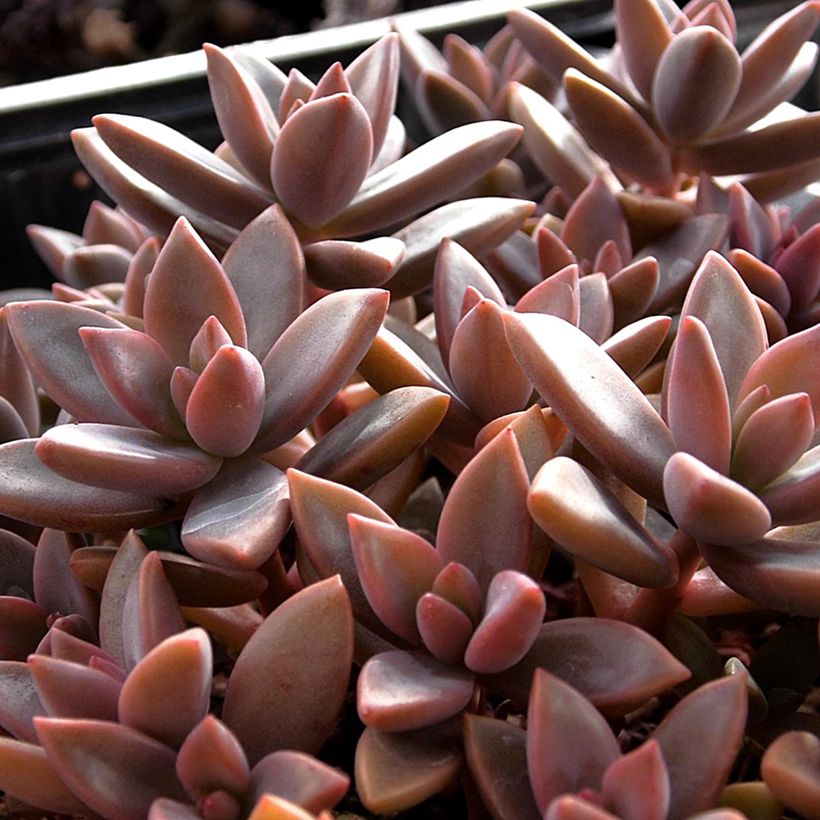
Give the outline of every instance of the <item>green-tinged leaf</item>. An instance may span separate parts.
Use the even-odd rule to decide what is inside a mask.
[[[289,749],[316,754],[328,738],[339,715],[347,688],[353,655],[353,619],[349,599],[340,578],[335,576],[307,587],[283,603],[264,621],[243,650],[236,662],[227,688],[222,716],[225,723],[236,734],[253,765],[270,752],[280,749]],[[265,687],[259,687],[260,675],[265,679]]]
[[[351,93],[339,93],[313,99],[287,117],[276,139],[271,159],[271,176],[276,194],[284,209],[310,228],[319,228],[339,214],[351,201],[364,180],[371,162],[373,149],[373,135],[368,114],[360,102]]]
[[[505,318],[509,343],[520,365],[555,412],[572,430],[583,445],[628,485],[649,499],[662,504],[661,491],[663,468],[675,449],[669,430],[646,398],[615,362],[581,331],[563,320],[551,316],[528,314],[508,314]]]
[[[287,441],[306,427],[344,385],[371,345],[385,315],[389,299],[385,291],[370,289],[352,289],[326,295],[298,317],[280,337],[262,362],[266,385],[265,407],[259,434],[253,446],[254,452],[265,452]]]
[[[670,27],[658,4],[650,0],[616,0],[615,6],[616,20],[616,36],[621,49],[625,66],[631,79],[645,100],[650,100],[652,84],[657,63],[672,38]]]
[[[664,493],[669,511],[678,526],[694,539],[716,544],[729,545],[747,544],[760,540],[772,526],[772,517],[763,502],[742,485],[718,473],[688,453],[677,452],[670,458],[664,471],[663,483]]]
[[[314,285],[331,290],[340,290],[352,287],[377,287],[385,283],[393,274],[404,255],[404,243],[392,237],[377,237],[360,242],[333,240],[324,240],[307,245],[304,250],[307,274]]]
[[[104,672],[85,665],[40,654],[29,656],[28,663],[38,696],[48,716],[67,718],[87,718],[117,722],[117,701],[121,687],[119,682]]]
[[[36,718],[35,723],[38,736],[55,771],[77,797],[99,814],[124,820],[144,820],[153,800],[161,796],[184,800],[185,794],[174,772],[175,752],[163,744],[132,729],[112,722],[80,719]]]
[[[781,735],[766,749],[761,764],[762,777],[769,789],[785,804],[802,816],[811,817],[820,815],[820,738],[806,731],[790,731]]]
[[[355,779],[358,795],[368,810],[382,814],[410,808],[445,789],[457,776],[462,765],[463,756],[460,747],[460,728],[458,723],[449,722],[415,732],[395,733],[382,732],[370,727],[366,728],[357,745],[355,761]]]
[[[34,452],[45,466],[67,479],[81,484],[126,493],[137,493],[148,486],[154,495],[174,497],[207,483],[218,471],[222,462],[221,458],[204,452],[194,445],[171,439],[153,431],[109,424],[80,423],[59,425],[48,430],[37,442]]]
[[[637,748],[626,754],[609,766],[603,778],[602,791],[605,806],[621,817],[640,817],[646,820],[665,820],[669,808],[670,790],[669,777],[659,745],[656,740],[650,738]]]

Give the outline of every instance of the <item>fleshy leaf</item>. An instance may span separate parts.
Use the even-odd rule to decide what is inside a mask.
[[[462,663],[465,651],[473,631],[473,624],[469,617],[455,604],[438,594],[431,592],[427,592],[418,599],[416,610],[416,623],[424,645],[433,657],[445,664],[456,665]]]
[[[658,742],[651,738],[636,749],[617,760],[609,766],[603,777],[602,790],[605,805],[620,817],[640,817],[646,820],[665,820],[669,806],[670,792],[669,777]]]
[[[616,0],[615,6],[617,39],[621,47],[624,63],[631,79],[645,100],[650,100],[652,84],[657,63],[672,37],[669,25],[658,5],[652,0]]]
[[[117,722],[117,701],[121,685],[109,675],[88,666],[39,654],[31,655],[28,662],[39,698],[49,716],[68,718],[87,718]]]
[[[765,782],[775,795],[793,810],[806,817],[817,816],[820,812],[820,739],[807,731],[790,731],[781,735],[769,745],[764,754],[761,764],[762,775]]]
[[[307,245],[304,250],[307,273],[311,281],[317,286],[331,290],[339,290],[352,287],[376,287],[385,283],[394,273],[404,254],[404,243],[392,237],[378,237],[360,242],[325,240]]]
[[[421,115],[425,123],[434,132],[446,132],[451,129],[468,124],[490,119],[491,113],[484,101],[471,89],[463,84],[446,72],[440,72],[433,69],[424,69],[418,76],[413,91]]]
[[[36,389],[31,375],[23,357],[19,352],[12,337],[8,319],[8,311],[0,308],[0,362],[4,363],[0,376],[0,395],[11,404],[25,425],[28,435],[36,435],[40,428],[40,411]]]
[[[25,591],[28,596],[33,593],[33,572],[35,557],[35,548],[32,543],[16,533],[0,528],[0,550],[4,559],[0,563],[0,595],[6,595],[11,588],[15,587]]]
[[[22,741],[37,742],[33,724],[33,717],[45,714],[45,709],[40,699],[33,680],[31,667],[26,662],[15,660],[0,660],[0,726],[5,732]]]

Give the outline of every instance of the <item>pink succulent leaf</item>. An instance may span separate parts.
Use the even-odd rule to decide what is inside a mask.
[[[354,236],[399,223],[457,194],[492,168],[515,146],[522,132],[519,126],[499,121],[486,121],[455,128],[425,143],[379,172],[368,177],[350,203],[326,228],[338,236]]]
[[[820,133],[820,114],[813,112],[800,118],[775,123],[753,130],[746,130],[735,136],[730,136],[699,145],[688,147],[681,151],[681,162],[684,170],[696,172],[702,170],[711,175],[728,175],[738,173],[761,173],[817,159],[817,144]],[[784,160],[783,155],[777,151],[777,146],[789,145],[788,161]]]
[[[447,722],[412,732],[395,733],[383,732],[371,727],[365,729],[358,742],[355,760],[355,781],[359,798],[368,810],[381,814],[394,812],[413,807],[443,790],[456,779],[463,763],[459,722]]]
[[[468,713],[464,717],[464,748],[467,765],[485,805],[493,817],[514,817],[520,820],[541,820],[542,816],[534,801],[527,773],[526,746],[526,730],[509,722]]]
[[[527,716],[527,761],[532,790],[540,811],[545,811],[553,799],[563,794],[577,792],[584,788],[599,789],[607,767],[621,756],[619,746],[607,722],[590,702],[568,684],[542,669],[537,669],[534,674]]]
[[[45,750],[39,745],[33,742],[26,742],[6,737],[0,737],[0,789],[8,795],[44,811],[67,815],[86,816],[90,810],[64,782],[51,763]]]
[[[125,673],[111,656],[93,642],[94,636],[91,628],[86,622],[84,626],[77,620],[79,616],[60,616],[53,620],[47,634],[37,649],[37,653],[95,668],[107,674],[117,681],[124,681]]]
[[[483,255],[508,238],[523,225],[524,221],[534,211],[534,203],[509,197],[480,197],[449,202],[418,218],[393,235],[406,245],[404,258],[397,271],[387,284],[395,299],[415,294],[431,283],[435,259],[441,240],[448,237],[457,242],[475,256]]]
[[[464,612],[474,625],[480,620],[484,603],[484,596],[474,574],[465,565],[452,561],[445,565],[435,578],[431,591],[435,594],[451,602]]]
[[[45,466],[69,480],[114,491],[136,493],[147,487],[158,496],[175,496],[203,485],[217,473],[222,463],[220,457],[204,452],[192,444],[171,439],[149,430],[106,424],[82,423],[59,425],[48,430],[35,445],[35,454]]]
[[[150,237],[144,241],[133,257],[126,276],[125,285],[122,297],[122,309],[125,315],[142,318],[147,277],[153,269],[161,248],[161,240],[157,237]]]
[[[285,329],[301,312],[304,299],[305,264],[299,242],[293,229],[279,206],[274,206],[265,210],[243,230],[222,259],[222,266],[233,286],[242,309],[247,329],[247,348],[261,361]]]
[[[389,120],[386,134],[379,153],[374,156],[369,171],[369,175],[379,173],[402,157],[405,153],[408,138],[405,126],[398,116],[393,115]]]
[[[620,96],[599,82],[574,69],[570,69],[564,74],[563,83],[575,125],[592,148],[597,151],[615,168],[626,177],[638,182],[647,188],[666,190],[674,183],[675,176],[668,148],[640,113]]]
[[[400,65],[400,55],[399,38],[395,32],[382,37],[350,63],[344,72],[352,92],[364,107],[370,120],[373,137],[373,155],[376,156],[382,148],[395,107],[398,88]]]
[[[16,533],[9,530],[0,529],[0,552],[4,556],[0,566],[0,596],[22,592],[27,596],[33,596],[33,576],[35,557],[35,548],[32,543]]]
[[[645,100],[650,99],[653,79],[657,63],[672,38],[672,34],[668,23],[658,5],[650,0],[618,0],[615,5],[617,39],[620,45],[624,62],[630,78]]]
[[[715,573],[711,567],[705,567],[694,573],[681,598],[679,609],[682,614],[696,618],[712,615],[735,614],[759,610],[760,605],[736,592],[726,585]],[[717,549],[726,549],[724,546]]]
[[[4,443],[25,438],[29,436],[30,434],[23,420],[10,402],[0,395],[0,443]]]
[[[11,660],[0,660],[0,727],[6,732],[17,739],[29,742],[37,742],[33,724],[33,717],[46,713],[34,683],[31,667],[23,661]]]
[[[674,144],[686,144],[701,138],[719,124],[730,110],[740,86],[742,73],[741,61],[733,42],[710,26],[691,26],[673,38],[658,61],[652,86],[652,103],[654,112],[663,131]],[[704,78],[708,78],[708,84],[704,89]]]
[[[425,592],[418,600],[415,609],[415,619],[423,644],[433,657],[444,664],[453,665],[460,665],[464,658],[464,654],[473,632],[473,623],[460,607],[440,595],[432,592]]]
[[[35,724],[39,739],[55,772],[80,799],[100,815],[119,820],[137,820],[146,817],[153,799],[162,796],[184,800],[185,794],[174,772],[175,752],[158,741],[128,727],[111,722],[83,719],[37,718]]]
[[[33,601],[14,595],[2,595],[0,599],[0,660],[23,661],[34,650],[48,631],[47,617],[48,613]]]
[[[811,445],[815,427],[810,397],[805,393],[794,393],[775,399],[752,413],[741,429],[734,450],[732,460],[732,477],[751,488],[758,488],[774,480],[792,466]],[[770,446],[772,441],[778,441],[777,449]]]
[[[736,593],[762,606],[813,617],[820,611],[817,598],[820,581],[820,569],[816,559],[818,547],[816,539],[804,540],[779,537],[777,532],[755,543],[737,547],[709,544],[701,545],[704,556],[717,576]]]
[[[250,75],[262,91],[268,104],[275,113],[278,109],[279,100],[288,80],[287,75],[276,66],[266,59],[262,55],[249,48],[232,49],[230,56],[235,58],[236,62],[244,68]]]
[[[437,536],[437,548],[444,561],[458,561],[471,569],[483,591],[488,588],[493,577],[501,570],[512,569],[526,571],[529,559],[531,524],[525,510],[529,480],[513,431],[506,431],[495,438],[478,453],[456,479],[441,513]]]
[[[482,299],[459,322],[453,333],[449,355],[449,371],[458,394],[483,421],[489,421],[502,415],[522,409],[528,402],[533,390],[532,385],[517,364],[507,344],[502,317],[504,312],[492,299]]]
[[[113,244],[98,244],[91,246],[78,248],[66,256],[63,265],[63,277],[67,283],[72,284],[80,288],[87,288],[114,282],[124,282],[132,257],[132,252]]]
[[[94,369],[109,394],[131,416],[150,429],[175,439],[186,439],[187,435],[183,423],[173,405],[170,388],[173,365],[161,345],[147,334],[127,328],[81,327],[79,334]]]
[[[257,79],[239,57],[210,44],[204,44],[203,49],[207,59],[207,72],[211,98],[220,130],[236,156],[258,185],[270,188],[270,161],[276,135],[279,130],[271,100],[267,99]]]
[[[144,228],[121,211],[115,208],[111,208],[100,201],[93,201],[89,207],[83,226],[82,233],[83,238],[87,244],[111,244],[118,245],[132,252],[136,252],[147,236]]]
[[[189,803],[185,803],[165,797],[160,797],[152,802],[147,816],[149,820],[201,820],[202,814],[196,807]]]
[[[169,505],[166,499],[146,496],[141,494],[93,487],[63,477],[47,468],[35,454],[36,439],[24,439],[0,445],[0,513],[17,520],[71,532],[110,532],[133,526],[143,527],[170,521],[180,516],[180,510],[173,504]]]
[[[717,472],[690,454],[679,451],[670,458],[664,471],[663,485],[666,502],[671,515],[679,527],[696,540],[725,545],[736,545],[759,541],[772,526],[772,516],[762,501],[740,484]]]
[[[481,49],[471,44],[457,34],[449,34],[444,37],[443,52],[452,76],[475,92],[481,99],[486,99],[492,96],[496,72],[495,68],[484,55]]]
[[[551,801],[543,815],[544,820],[615,820],[616,816],[605,810],[596,803],[576,795],[567,794],[557,797]]]
[[[634,379],[651,363],[669,334],[672,322],[669,316],[647,316],[623,327],[600,346],[624,371],[627,375]]]
[[[69,718],[87,718],[117,722],[117,701],[121,688],[120,683],[105,673],[84,665],[37,654],[29,657],[28,663],[39,699],[49,716]]]
[[[820,225],[814,225],[787,247],[778,257],[776,263],[777,271],[785,282],[791,295],[792,309],[797,311],[807,309],[816,298],[820,287],[820,264],[817,260],[817,256],[820,251]]]
[[[424,122],[431,131],[439,133],[468,124],[491,119],[492,114],[486,103],[471,89],[446,72],[433,69],[424,69],[419,75],[413,89],[413,94]]]
[[[782,316],[787,316],[791,309],[792,298],[788,287],[779,272],[747,251],[737,248],[730,251],[727,257],[730,263],[737,271],[751,292],[763,298],[777,310]]]
[[[670,790],[669,777],[660,747],[657,741],[651,738],[634,750],[620,758],[611,764],[604,775],[602,786],[604,805],[619,817],[639,817],[648,820],[665,820],[669,808]]]
[[[203,323],[191,342],[189,357],[190,369],[196,372],[197,376],[202,372],[221,347],[233,344],[231,337],[215,316],[210,316]]]
[[[287,749],[315,754],[328,738],[338,717],[347,689],[353,655],[353,619],[349,599],[340,578],[335,576],[305,588],[281,604],[267,617],[240,654],[229,681],[222,716],[225,724],[237,735],[252,765],[272,751]],[[305,643],[305,625],[309,623],[310,641]],[[266,681],[264,688],[258,685],[260,673]],[[259,715],[268,715],[270,719],[260,721]]]
[[[377,237],[360,242],[337,240],[324,240],[307,245],[304,250],[307,274],[313,284],[329,290],[340,290],[351,287],[378,287],[390,279],[404,256],[404,243],[392,237]]]
[[[729,211],[731,222],[730,244],[733,250],[742,249],[761,259],[769,259],[777,239],[776,228],[770,215],[741,184],[735,183],[730,187],[729,198]]]
[[[40,428],[40,411],[35,385],[24,358],[18,351],[10,330],[7,309],[0,309],[0,361],[3,365],[0,371],[0,397],[9,403],[24,426],[26,432],[22,437],[36,435]]]
[[[325,296],[300,315],[280,337],[262,362],[266,385],[266,396],[261,428],[253,447],[255,452],[266,452],[293,437],[311,422],[345,383],[370,347],[385,315],[389,298],[385,291],[370,289],[351,289]]]
[[[705,684],[687,696],[669,712],[652,736],[660,745],[669,775],[670,789],[669,820],[681,820],[713,806],[726,780],[740,748],[746,721],[747,705],[746,675],[741,674],[727,677]],[[703,732],[704,724],[710,727],[709,732]]]
[[[725,380],[731,408],[745,393],[739,393],[750,368],[768,347],[765,329],[761,315],[752,295],[740,276],[723,257],[715,252],[708,252],[696,272],[683,305],[682,316],[695,316],[703,322],[708,331]],[[725,316],[733,316],[733,322],[725,322]]]
[[[218,318],[236,345],[244,346],[246,342],[246,329],[241,306],[233,286],[219,263],[187,221],[180,217],[163,246],[149,280],[144,307],[145,331],[162,345],[174,364],[188,365],[191,343],[205,320],[212,315]]]
[[[131,215],[150,230],[162,235],[168,235],[179,215],[184,215],[196,228],[199,233],[218,246],[225,248],[235,239],[238,231],[194,209],[147,180],[120,159],[105,144],[94,128],[74,129],[71,135],[74,148],[81,161],[91,175],[104,191]]]
[[[681,319],[672,354],[668,362],[664,388],[665,415],[676,444],[680,449],[694,456],[717,472],[728,476],[732,438],[729,398],[720,363],[706,325],[693,315],[684,315]]]
[[[419,73],[426,68],[447,71],[448,67],[447,61],[440,51],[433,45],[431,41],[399,19],[395,19],[392,23],[392,28],[399,34],[401,75],[402,82],[409,88],[413,88]]]
[[[135,419],[114,401],[100,380],[86,353],[78,331],[83,326],[124,329],[125,325],[95,310],[54,301],[16,302],[4,309],[13,339],[36,381],[56,403],[77,420],[136,425]]]
[[[757,492],[771,512],[773,518],[778,525],[809,523],[817,519],[817,489],[820,478],[820,446],[816,446],[809,450],[792,466],[771,483]]]
[[[76,249],[83,246],[84,238],[72,232],[37,224],[29,224],[26,228],[26,234],[34,249],[37,254],[57,280],[63,281],[63,265],[67,256]]]
[[[362,668],[357,682],[357,707],[359,716],[366,726],[385,732],[406,732],[434,725],[456,715],[467,706],[473,694],[474,684],[473,674],[463,668],[447,665],[424,653],[397,650],[381,653],[369,659]]]
[[[351,202],[366,176],[372,158],[373,135],[368,114],[356,97],[348,93],[338,93],[330,96],[313,99],[288,117],[276,140],[271,159],[271,176],[276,194],[284,209],[310,228],[319,228],[336,216]]]
[[[257,184],[252,182],[215,154],[171,128],[153,120],[127,115],[107,114],[93,117],[92,121],[100,137],[115,154],[143,177],[204,214],[239,230],[272,203],[272,196]]]
[[[614,239],[608,239],[600,247],[592,264],[592,271],[605,274],[607,280],[623,267],[624,261]]]
[[[579,281],[579,320],[578,327],[600,345],[611,336],[614,325],[614,310],[613,303],[607,280],[603,273],[595,273],[582,277]]]
[[[178,748],[193,729],[208,713],[212,679],[212,651],[208,634],[200,628],[193,628],[167,638],[152,649],[135,665],[124,682],[119,696],[118,709],[119,722],[152,737],[173,748]]]
[[[416,623],[416,606],[421,596],[430,590],[443,562],[434,548],[418,534],[394,525],[352,513],[348,515],[351,548],[362,589],[374,610],[384,625],[411,644],[418,644],[420,639]]]
[[[205,452],[227,458],[239,456],[249,448],[258,434],[265,407],[265,375],[259,361],[244,347],[225,345],[218,349],[206,366],[193,388],[187,402],[185,420],[188,431],[196,444]]]
[[[307,102],[341,93],[352,93],[351,89],[343,68],[340,62],[336,61],[327,68],[317,82]]]
[[[678,580],[677,560],[672,550],[639,524],[622,504],[595,475],[575,461],[566,457],[556,457],[546,462],[535,477],[529,496],[528,508],[536,523],[555,541],[575,556],[629,582],[651,588],[672,586]]]
[[[629,264],[613,275],[608,281],[613,302],[614,324],[615,329],[623,327],[646,316],[655,296],[660,279],[660,271],[657,260],[652,257],[645,257]]]
[[[572,263],[551,274],[540,283],[526,292],[515,305],[516,312],[528,312],[545,313],[557,316],[577,326],[580,319],[580,306],[579,269],[577,264]]]
[[[662,503],[660,491],[664,466],[675,448],[668,429],[646,398],[616,363],[582,332],[565,321],[551,316],[528,314],[510,314],[506,317],[508,342],[520,365],[552,408],[571,428],[582,444],[619,477],[645,497]]]
[[[338,572],[347,590],[356,618],[373,629],[381,621],[373,612],[362,587],[352,550],[348,527],[348,515],[352,513],[392,525],[394,521],[376,504],[361,493],[338,484],[291,469],[288,473],[291,507],[296,534],[307,561],[320,578],[329,578]]]
[[[286,476],[274,466],[253,457],[227,460],[217,475],[197,492],[187,510],[182,524],[181,537],[187,551],[201,561],[228,569],[243,570],[255,569],[268,559],[279,544],[291,522]]]
[[[488,589],[485,611],[469,642],[464,657],[465,666],[479,674],[491,674],[504,671],[519,662],[528,652],[539,633],[546,609],[544,596],[539,586],[525,574],[506,569],[495,576]]]
[[[250,794],[251,802],[255,803],[267,793],[275,795],[313,813],[332,808],[346,793],[350,784],[350,778],[342,772],[302,752],[287,750],[280,750],[267,755],[255,765],[251,773]]]
[[[564,116],[559,110],[535,91],[519,83],[511,83],[508,101],[511,119],[524,127],[523,142],[529,154],[540,171],[574,200],[592,180],[600,177],[610,190],[617,191],[622,187],[606,161],[593,151],[578,130]]]
[[[282,124],[293,111],[297,109],[299,103],[307,103],[316,87],[314,82],[296,68],[292,68],[288,74],[285,84],[281,90],[277,115],[277,121]]]
[[[547,225],[537,227],[534,234],[535,248],[533,248],[532,239],[522,232],[518,232],[504,245],[509,246],[511,251],[517,251],[518,265],[524,267],[533,267],[533,260],[544,281],[569,266],[577,264],[577,259],[557,233],[558,227],[554,229]],[[534,250],[538,259],[531,259]],[[538,284],[537,279],[531,286],[533,287]],[[515,240],[516,246],[512,246]]]
[[[820,743],[814,735],[805,731],[790,731],[782,734],[769,745],[764,754],[761,765],[763,781],[778,799],[795,811],[804,816],[816,816],[820,810],[820,778],[817,773],[820,762]]]
[[[171,378],[169,388],[173,404],[180,418],[184,419],[190,395],[198,379],[197,372],[187,367],[179,366],[174,368]]]
[[[449,405],[449,397],[437,390],[425,387],[408,386],[392,390],[368,403],[337,424],[312,447],[295,465],[298,469],[363,491],[396,467],[427,441],[442,421]]]
[[[176,773],[189,795],[196,800],[218,790],[223,790],[235,794],[244,794],[250,785],[251,777],[248,762],[240,743],[228,727],[213,715],[206,715],[189,733],[180,747],[176,762]]]
[[[519,703],[526,701],[529,696],[533,673],[539,667],[560,678],[580,692],[605,714],[612,716],[623,715],[690,677],[690,672],[657,640],[641,629],[625,622],[602,618],[578,617],[544,623],[531,649],[522,661],[511,669],[490,679],[492,688]]]

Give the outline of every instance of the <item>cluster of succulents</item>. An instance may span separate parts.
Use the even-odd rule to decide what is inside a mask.
[[[39,300],[0,299],[0,788],[8,812],[152,820],[368,817],[411,810],[503,819],[779,818],[785,810],[820,819],[820,719],[816,711],[820,589],[820,209],[813,200],[799,211],[778,203],[820,175],[820,114],[804,114],[786,103],[815,66],[820,3],[810,0],[774,22],[741,52],[735,45],[735,17],[727,1],[616,0],[617,46],[596,58],[537,15],[517,10],[483,51],[452,35],[441,52],[401,24],[345,68],[336,63],[315,81],[293,70],[288,76],[248,51],[206,47],[209,83],[224,142],[213,152],[151,120],[106,113],[73,135],[78,155],[115,206],[94,204],[81,235],[34,225],[28,235],[58,282]],[[412,146],[395,106],[402,81],[430,136]]]

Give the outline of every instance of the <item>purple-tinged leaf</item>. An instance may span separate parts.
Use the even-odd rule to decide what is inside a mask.
[[[473,694],[474,685],[472,673],[462,668],[445,664],[424,653],[397,650],[381,653],[369,659],[362,668],[357,682],[357,707],[359,716],[366,726],[385,732],[406,732],[440,723],[457,714],[467,706]]]
[[[97,719],[117,722],[117,702],[121,684],[105,673],[83,665],[38,654],[29,657],[28,663],[39,699],[48,715],[52,717]]]
[[[311,422],[345,383],[370,347],[385,315],[389,299],[387,292],[373,289],[352,289],[325,296],[298,317],[280,337],[262,362],[266,385],[266,401],[261,427],[253,448],[257,452],[266,452],[293,437]]]
[[[66,282],[80,288],[88,288],[114,282],[124,282],[132,257],[132,253],[116,245],[108,244],[100,244],[78,248],[70,253],[63,262],[63,277]]]
[[[464,565],[457,562],[451,562],[446,564],[436,577],[431,590],[435,594],[449,601],[454,604],[465,613],[474,625],[480,620],[483,606],[483,598],[482,591],[473,573]]]
[[[526,745],[526,730],[509,722],[467,713],[464,720],[464,747],[467,765],[485,805],[494,818],[514,817],[518,820],[541,820],[542,816],[534,802],[527,772]]]
[[[231,337],[215,316],[210,316],[203,323],[192,340],[189,353],[189,361],[190,369],[194,371],[198,377],[221,347],[233,344]]]
[[[666,339],[672,324],[671,318],[666,316],[647,316],[623,327],[600,346],[624,371],[627,375],[634,379],[650,364]]]
[[[486,103],[471,89],[446,72],[425,68],[419,75],[413,89],[413,96],[416,101],[423,121],[430,131],[439,134],[464,125],[489,120],[493,116]]]
[[[437,548],[444,561],[458,561],[471,569],[483,591],[488,588],[493,577],[501,570],[512,569],[526,571],[529,562],[531,523],[526,512],[529,478],[513,432],[508,430],[495,438],[478,453],[456,479],[442,511],[437,536]]]
[[[149,280],[144,307],[145,331],[162,345],[174,364],[187,365],[191,343],[205,320],[212,315],[216,316],[237,345],[245,346],[247,339],[242,309],[233,286],[219,263],[186,220],[180,217],[163,246]]]
[[[370,604],[385,626],[412,644],[418,644],[420,638],[416,623],[416,606],[420,598],[432,588],[433,583],[443,564],[441,557],[427,541],[415,533],[397,526],[355,514],[347,516],[352,551],[361,585]]]
[[[0,553],[3,557],[0,563],[0,595],[5,595],[23,592],[28,596],[33,595],[33,574],[35,558],[35,548],[32,543],[16,533],[0,528]]]
[[[89,207],[83,226],[82,234],[86,244],[112,244],[120,246],[132,253],[136,252],[146,238],[146,233],[143,227],[120,210],[111,208],[100,201],[93,201]]]
[[[777,257],[776,264],[777,271],[785,282],[791,294],[792,310],[799,311],[808,308],[816,298],[820,287],[820,264],[817,257],[820,252],[820,225],[814,225],[792,243]]]
[[[436,593],[427,592],[418,599],[416,610],[416,623],[424,645],[433,657],[445,664],[458,665],[463,662],[465,651],[473,631],[473,624],[469,617],[455,604]]]
[[[83,326],[124,329],[125,325],[95,310],[54,301],[16,302],[3,310],[15,343],[37,382],[56,403],[77,420],[83,420],[135,425],[135,419],[113,400],[101,382],[87,355],[78,330]]]
[[[175,408],[180,418],[184,419],[188,401],[198,378],[197,372],[187,367],[179,366],[174,368],[170,382],[170,393]]]
[[[152,737],[173,748],[178,748],[193,729],[207,714],[210,700],[212,669],[212,651],[208,634],[200,628],[194,628],[168,638],[151,649],[131,670],[123,685],[119,696],[118,709],[119,722]]]
[[[113,820],[141,820],[146,817],[152,801],[161,796],[184,800],[185,794],[174,772],[176,753],[165,745],[130,728],[112,722],[80,719],[36,718],[35,723],[38,736],[56,773],[80,799],[95,811]]]
[[[611,729],[604,718],[586,698],[566,683],[542,669],[537,669],[534,674],[527,715],[527,752],[528,768],[533,794],[540,811],[544,812],[553,799],[563,794],[577,792],[585,788],[600,789],[604,774],[608,766],[620,757],[620,749]]]
[[[733,675],[701,686],[685,698],[669,712],[655,731],[653,737],[660,745],[669,775],[670,789],[669,820],[681,820],[713,806],[734,762],[740,746],[746,721],[747,705],[746,675]],[[708,732],[703,731],[704,726],[710,727]]]
[[[531,238],[522,232],[516,233],[507,244],[513,250],[513,241],[517,245],[516,249],[520,258],[517,263],[522,267],[536,267],[545,281],[572,265],[577,265],[577,259],[557,233],[560,227],[543,224],[536,228],[533,237],[535,241],[535,249]],[[536,260],[530,259],[534,250],[537,256]],[[532,287],[538,284],[537,280]],[[504,246],[498,249],[503,250]]]
[[[630,78],[645,100],[650,100],[653,80],[657,63],[672,38],[671,30],[658,4],[650,0],[616,0],[615,7],[616,36],[621,49],[622,57]]]
[[[355,760],[355,779],[358,795],[367,809],[381,814],[394,812],[413,807],[444,789],[455,780],[462,766],[463,756],[461,751],[460,730],[459,724],[451,722],[413,732],[396,734],[367,727],[359,739]]]
[[[379,287],[391,277],[404,256],[404,243],[392,237],[377,237],[359,242],[336,240],[324,240],[307,245],[304,250],[307,274],[313,284],[329,290],[340,290],[352,287]]]
[[[6,732],[20,740],[36,743],[36,735],[33,724],[33,717],[45,714],[45,709],[40,699],[32,677],[32,669],[26,662],[14,660],[0,660],[0,727]]]
[[[508,314],[505,318],[509,343],[524,372],[529,375],[539,392],[563,421],[568,424],[583,445],[628,485],[649,499],[661,503],[662,472],[667,461],[674,451],[674,445],[668,429],[647,399],[615,362],[581,331],[563,320],[551,316],[528,314]]]
[[[45,466],[67,479],[85,485],[134,494],[148,486],[154,495],[173,497],[203,485],[217,473],[222,463],[220,458],[205,452],[191,444],[167,438],[153,431],[109,424],[80,423],[59,425],[50,429],[40,438],[35,447],[35,454]]]
[[[770,304],[783,316],[787,316],[791,308],[791,295],[787,286],[777,270],[750,253],[741,249],[732,249],[727,256],[728,260],[744,281],[751,292],[764,299]]]
[[[600,345],[611,336],[614,325],[614,310],[613,303],[607,280],[603,273],[595,273],[582,277],[579,281],[579,317],[578,328]]]
[[[645,820],[665,820],[669,808],[670,792],[669,777],[660,747],[657,741],[651,738],[634,750],[615,761],[608,768],[603,777],[602,790],[604,805],[619,817],[638,818]]]
[[[119,531],[130,526],[144,527],[170,521],[180,516],[181,510],[166,499],[148,497],[131,492],[123,492],[81,484],[63,477],[47,468],[35,454],[36,439],[25,439],[0,445],[0,514],[25,522],[72,532],[106,532]]]
[[[802,816],[810,817],[820,815],[820,739],[807,731],[790,731],[781,735],[768,746],[761,762],[761,771],[763,779],[776,798]]]
[[[778,228],[769,212],[739,183],[735,183],[730,186],[729,195],[729,214],[731,221],[730,244],[733,251],[744,250],[756,257],[763,259],[769,259],[776,242]]]
[[[803,524],[816,520],[818,516],[817,489],[820,484],[820,446],[815,446],[804,454],[795,464],[772,483],[758,491],[760,498],[770,510],[774,521],[779,525]]]
[[[223,720],[239,739],[253,765],[268,753],[280,749],[290,749],[315,754],[328,738],[341,709],[348,683],[353,655],[353,619],[349,599],[340,578],[336,576],[307,587],[280,605],[262,624],[240,654],[232,672],[225,696]],[[259,687],[259,675],[265,679],[265,687]],[[305,641],[306,624],[310,634],[310,641]],[[269,720],[260,720],[259,715],[269,715]]]
[[[373,135],[368,114],[360,102],[351,93],[338,93],[330,96],[313,99],[288,117],[276,139],[271,159],[271,178],[278,198],[285,209],[310,228],[318,229],[338,214],[351,202],[366,176],[372,158]]]
[[[32,377],[23,357],[18,351],[9,326],[7,309],[0,309],[0,361],[2,365],[0,372],[0,396],[12,406],[25,426],[26,432],[22,437],[37,435],[40,429],[40,411],[38,397]]]

